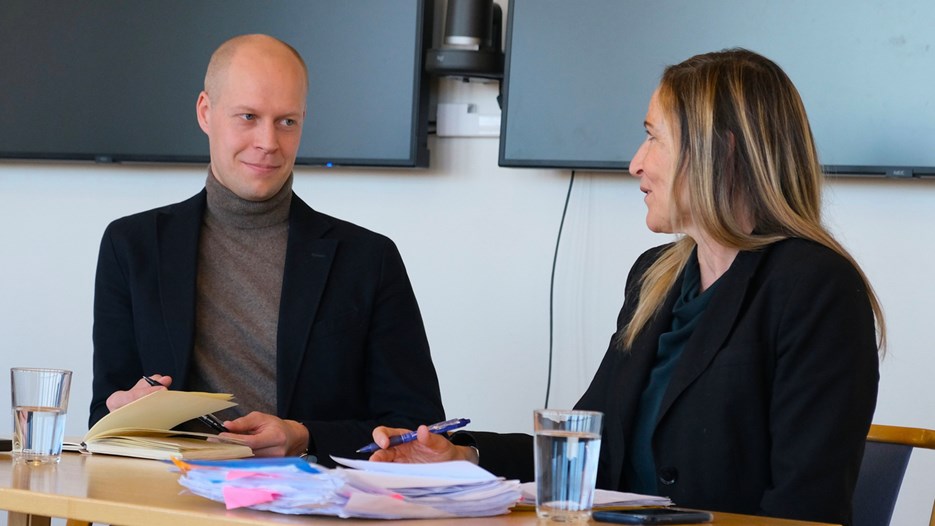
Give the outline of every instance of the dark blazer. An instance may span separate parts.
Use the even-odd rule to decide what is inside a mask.
[[[399,252],[389,238],[315,211],[293,194],[291,205],[277,340],[277,416],[300,421],[308,427],[313,448],[322,463],[331,464],[326,455],[352,456],[355,449],[371,441],[371,430],[378,425],[412,428],[444,419],[439,387],[417,302]],[[165,374],[173,376],[172,389],[186,389],[194,338],[195,291],[197,251],[206,198],[204,190],[186,201],[116,220],[105,231],[99,254],[94,301],[94,373],[90,420],[91,426],[107,413],[105,399],[116,390],[128,389],[144,374]]]
[[[875,407],[879,374],[873,315],[862,280],[849,262],[832,251],[808,241],[794,239],[780,242],[760,251],[740,253],[718,287],[680,358],[664,396],[653,437],[659,492],[680,505],[713,510],[838,523],[850,522],[852,498],[866,437]],[[626,437],[631,433],[640,396],[654,360],[659,335],[670,330],[674,291],[628,353],[619,349],[613,340],[589,388],[575,407],[605,412],[598,487],[624,490],[622,479]],[[531,454],[521,437],[477,436],[482,462],[503,462],[508,476],[531,477]],[[664,247],[657,247],[641,255],[628,276],[625,302],[618,318],[618,332],[629,321],[639,298],[639,280]],[[681,289],[681,277],[672,290]]]

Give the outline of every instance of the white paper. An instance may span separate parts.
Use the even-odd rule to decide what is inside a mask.
[[[665,497],[615,491],[600,489],[596,489],[593,501],[593,508],[628,506],[669,506],[673,504],[669,498]],[[520,485],[523,496],[523,502],[534,505],[536,498],[536,486],[534,482],[528,482]]]
[[[482,481],[497,480],[496,476],[474,464],[466,461],[454,461],[419,464],[383,462],[373,462],[365,460],[356,460],[332,456],[333,460],[342,465],[370,473],[383,473],[411,477],[428,477],[453,481]]]
[[[469,462],[457,461],[422,464],[414,464],[364,461],[336,457],[332,457],[335,462],[355,469],[347,471],[347,477],[358,483],[393,489],[402,488],[421,488],[444,487],[462,484],[494,481],[499,479],[489,472]]]

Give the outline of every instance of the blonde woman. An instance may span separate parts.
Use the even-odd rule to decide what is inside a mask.
[[[822,174],[805,111],[794,85],[775,63],[751,51],[735,49],[700,55],[667,69],[650,101],[645,123],[647,136],[629,166],[646,198],[648,227],[655,232],[681,234],[679,241],[644,252],[631,270],[617,330],[597,374],[576,407],[602,411],[606,416],[598,478],[599,487],[668,496],[679,505],[713,510],[847,524],[864,443],[875,407],[878,379],[878,351],[882,348],[884,331],[881,307],[860,267],[821,224]],[[422,430],[417,443],[376,452],[374,460],[417,461],[470,458],[501,475],[529,480],[532,475],[531,439],[527,436],[459,432],[451,442]],[[373,435],[380,445],[399,431],[379,427]]]

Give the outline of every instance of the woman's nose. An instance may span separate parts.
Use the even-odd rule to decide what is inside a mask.
[[[644,154],[644,150],[646,146],[645,140],[640,146],[637,151],[634,155],[629,164],[629,168],[628,169],[631,176],[638,177],[642,175]]]

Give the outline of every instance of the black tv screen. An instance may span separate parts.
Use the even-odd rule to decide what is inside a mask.
[[[243,33],[267,33],[295,46],[308,64],[310,77],[308,112],[297,161],[298,165],[428,166],[427,131],[428,89],[422,65],[425,48],[431,44],[432,0],[169,0],[146,2],[116,0],[65,1],[61,0],[0,0],[0,158],[162,162],[207,162],[208,141],[196,122],[195,105],[210,55],[221,42]]]
[[[773,58],[788,74],[802,95],[826,172],[833,173],[903,176],[935,175],[935,36],[935,3],[930,0],[896,0],[886,3],[845,0],[719,0],[711,3],[692,0],[511,0],[508,14],[503,112],[501,122],[500,165],[505,166],[624,170],[644,137],[642,124],[650,97],[666,65],[675,64],[695,54],[741,46]]]

